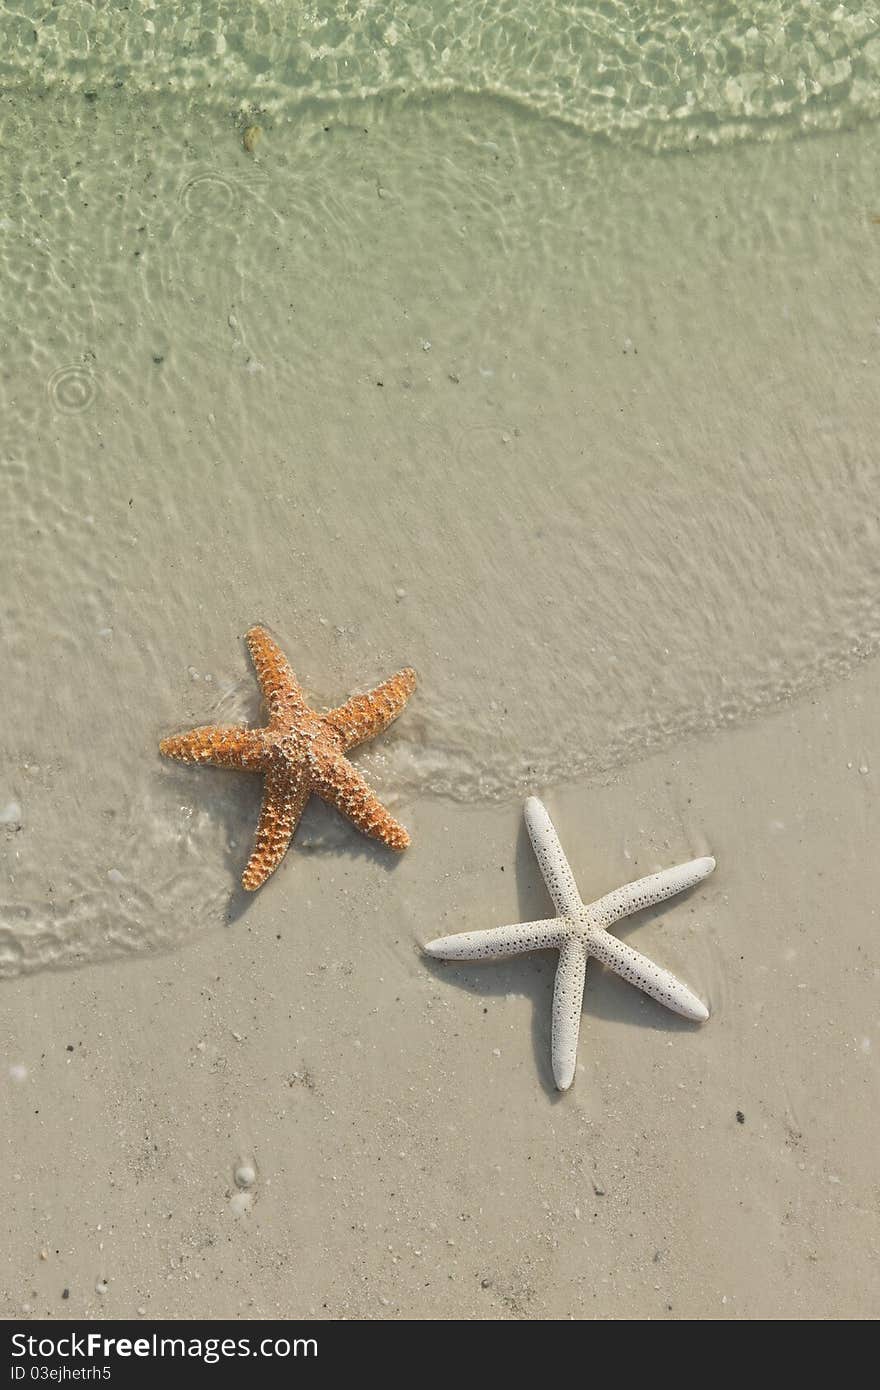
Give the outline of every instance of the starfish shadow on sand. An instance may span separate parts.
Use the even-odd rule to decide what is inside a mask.
[[[384,846],[361,835],[351,826],[342,821],[330,807],[313,798],[305,810],[297,834],[296,853],[280,866],[279,890],[290,876],[296,874],[298,861],[319,859],[340,869],[355,861],[365,861],[390,877],[401,867],[403,860],[399,855],[390,855]],[[226,917],[227,925],[234,925],[245,916],[256,900],[254,895],[236,882],[230,894]],[[251,833],[253,819],[246,807],[234,818],[245,839]],[[228,848],[225,857],[229,863],[231,876],[235,881],[240,861],[240,846]],[[259,809],[260,795],[257,788],[253,804]]]
[[[476,996],[504,997],[513,994],[528,996],[532,1004],[532,1042],[541,1084],[551,1098],[559,1101],[568,1087],[558,1088],[551,1061],[551,1047],[554,988],[560,953],[556,949],[535,950],[522,955],[508,955],[494,960],[452,959],[426,955],[426,963],[435,975]],[[590,1018],[639,1025],[659,1032],[692,1032],[697,1023],[675,1013],[605,967],[598,959],[590,958],[580,1016],[582,1031]],[[519,921],[528,924],[553,917],[554,908],[540,870],[525,820],[520,826],[515,853]],[[621,941],[650,922],[665,916],[671,910],[665,901],[661,906],[648,906],[614,923],[614,936]],[[690,898],[692,887],[677,890],[676,897]],[[582,1041],[589,1046],[589,1026]]]
[[[210,807],[211,818],[222,828],[222,873],[226,873],[232,886],[224,913],[225,924],[234,926],[255,904],[257,895],[244,889],[239,882],[243,850],[251,842],[261,803],[260,778],[243,778],[235,771],[212,768],[194,768],[177,773],[176,769],[167,769],[156,775],[163,795],[172,784],[177,803]],[[338,863],[365,861],[391,876],[401,867],[404,858],[389,853],[384,845],[360,834],[317,798],[312,798],[304,811],[296,839],[296,853],[288,856],[278,871],[282,884],[295,874],[298,860],[318,858]]]

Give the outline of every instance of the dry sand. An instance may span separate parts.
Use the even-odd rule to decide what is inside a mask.
[[[295,852],[242,918],[175,953],[62,974],[37,974],[4,991],[3,1052],[27,1068],[26,1079],[7,1083],[5,1312],[52,1316],[275,1316],[459,1318],[820,1318],[876,1316],[877,936],[876,773],[880,708],[876,669],[765,720],[547,796],[586,893],[710,848],[719,856],[717,873],[690,896],[630,922],[627,938],[689,981],[712,1007],[709,1023],[694,1029],[591,964],[575,1088],[562,1098],[551,1088],[549,1038],[553,959],[544,955],[470,967],[426,964],[418,944],[439,931],[543,915],[548,905],[515,805],[478,810],[422,800],[406,809],[417,843],[394,867],[312,808],[302,830],[331,836],[327,852]],[[257,1171],[246,1212],[233,1171],[244,1161]]]

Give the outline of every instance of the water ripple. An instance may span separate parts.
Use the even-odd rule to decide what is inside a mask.
[[[77,414],[86,410],[94,403],[97,393],[97,385],[95,375],[87,368],[77,365],[70,365],[58,369],[50,376],[47,386],[50,399],[57,410],[65,414]]]
[[[64,25],[55,23],[55,9],[6,25],[5,86],[64,85],[90,96],[116,83],[132,94],[156,91],[194,94],[227,110],[250,111],[257,92],[261,111],[294,116],[305,102],[380,97],[387,101],[441,93],[495,98],[598,137],[659,149],[687,148],[842,128],[880,115],[880,30],[876,8],[784,0],[759,0],[751,6],[684,6],[677,0],[611,0],[599,7],[530,0],[483,0],[482,4],[453,6],[445,0],[406,9],[405,22],[394,0],[355,7],[343,2],[318,6],[267,5],[250,0],[221,12],[208,0],[195,0],[156,26],[151,0],[134,0],[122,10],[67,0]]]
[[[239,204],[239,191],[233,181],[214,170],[208,170],[189,176],[179,188],[178,199],[188,217],[208,220],[227,217]]]

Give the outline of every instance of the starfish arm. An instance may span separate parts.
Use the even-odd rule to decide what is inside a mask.
[[[455,934],[433,940],[424,947],[425,952],[432,957],[451,960],[462,959],[501,958],[529,951],[562,947],[566,936],[557,918],[540,921],[510,925],[491,929]]]
[[[524,807],[524,816],[530,838],[544,881],[559,914],[576,914],[583,907],[573,874],[546,809],[538,797],[528,797]]]
[[[708,1009],[692,991],[669,972],[605,931],[598,931],[589,935],[587,946],[588,952],[613,971],[671,1010],[693,1021],[704,1022],[709,1016]]]
[[[354,696],[325,715],[324,719],[342,738],[345,751],[383,732],[399,715],[416,686],[416,673],[410,668],[404,668],[370,692]]]
[[[587,953],[581,941],[570,937],[562,943],[555,980],[552,1019],[552,1067],[557,1090],[565,1091],[571,1086],[575,1073],[587,959]]]
[[[242,885],[248,891],[254,891],[262,885],[279,864],[287,849],[309,796],[310,788],[306,777],[295,781],[285,768],[272,768],[266,774],[261,808],[254,848],[242,876]]]
[[[602,897],[589,907],[590,914],[595,916],[602,927],[608,927],[618,920],[666,899],[695,885],[715,869],[715,860],[711,857],[703,857],[659,872],[632,882]]]
[[[382,841],[391,848],[402,852],[411,842],[408,833],[390,814],[371,790],[365,780],[346,758],[338,754],[323,759],[312,783],[312,789],[325,801],[333,805],[365,834]]]
[[[266,764],[267,752],[261,730],[234,726],[215,725],[198,728],[187,733],[161,740],[160,753],[186,763],[194,763],[261,771]]]
[[[264,628],[256,625],[247,632],[246,639],[260,688],[271,716],[300,712],[306,708],[303,694],[290,665],[280,648]]]

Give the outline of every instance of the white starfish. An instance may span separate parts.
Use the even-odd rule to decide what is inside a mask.
[[[430,956],[445,959],[499,958],[532,950],[557,949],[560,955],[555,979],[552,1024],[552,1066],[557,1089],[568,1090],[574,1078],[587,960],[591,956],[678,1014],[703,1023],[710,1014],[700,999],[674,976],[608,933],[607,928],[617,921],[695,885],[715,869],[715,858],[705,856],[636,880],[587,905],[582,902],[572,872],[546,809],[537,797],[525,801],[524,814],[532,845],[557,914],[551,919],[453,935],[431,941],[424,949]]]

